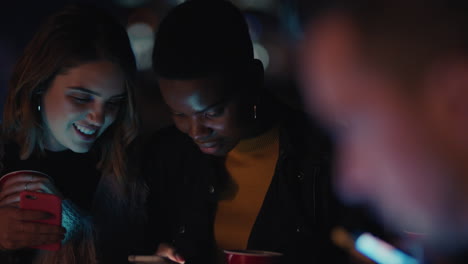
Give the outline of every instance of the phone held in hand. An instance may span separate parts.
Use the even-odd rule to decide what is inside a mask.
[[[356,239],[355,246],[357,250],[379,264],[419,264],[419,261],[400,250],[394,247],[388,243],[384,241],[369,233],[363,233]]]
[[[32,210],[36,210],[46,212],[52,215],[50,218],[41,220],[33,221],[36,222],[60,226],[62,221],[62,202],[60,198],[56,195],[38,192],[28,191],[22,191],[20,194],[20,208],[25,209]],[[50,244],[33,247],[35,248],[52,251],[56,251],[60,249],[62,243],[53,243],[55,244]]]
[[[129,256],[128,257],[128,261],[132,263],[139,263],[158,264],[163,264],[167,263],[165,258],[159,256],[153,255],[131,255]]]

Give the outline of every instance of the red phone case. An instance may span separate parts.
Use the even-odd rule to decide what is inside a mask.
[[[60,198],[55,195],[37,192],[29,191],[22,191],[20,194],[20,208],[25,209],[33,210],[37,210],[47,212],[54,216],[48,219],[33,221],[37,222],[60,226],[62,219],[62,202]],[[38,246],[33,248],[42,249],[52,251],[56,251],[60,249],[62,243],[56,243],[54,244],[50,244]]]

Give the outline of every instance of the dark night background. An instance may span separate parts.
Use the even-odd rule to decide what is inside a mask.
[[[137,100],[142,119],[142,133],[150,132],[163,126],[170,122],[167,110],[161,100],[155,79],[148,61],[140,61],[145,58],[150,58],[152,41],[159,22],[166,12],[172,7],[184,0],[82,0],[8,1],[0,3],[0,111],[2,110],[8,82],[13,66],[27,44],[46,17],[69,4],[78,3],[87,3],[103,8],[119,19],[123,25],[127,27],[137,61],[140,66],[137,87]],[[295,79],[295,59],[297,48],[297,43],[300,38],[300,20],[297,10],[304,10],[304,6],[311,6],[309,3],[283,0],[232,0],[244,13],[249,24],[257,58],[262,60],[266,69],[266,85],[270,89],[287,103],[294,107],[301,108],[301,102],[297,93],[297,87]]]

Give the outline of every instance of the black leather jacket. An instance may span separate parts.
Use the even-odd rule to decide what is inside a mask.
[[[258,216],[251,232],[248,242],[248,249],[263,250],[281,252],[285,255],[283,263],[338,263],[342,256],[338,250],[331,245],[329,232],[335,221],[338,208],[330,188],[330,143],[317,127],[312,128],[304,115],[295,113],[284,119],[280,126],[280,151],[275,173]],[[160,131],[146,145],[144,155],[145,163],[143,171],[148,179],[150,194],[148,201],[149,221],[148,243],[153,247],[152,253],[159,242],[172,243],[186,259],[188,263],[213,263],[215,245],[213,229],[218,199],[226,181],[224,159],[203,154],[187,135],[180,133],[174,126]]]

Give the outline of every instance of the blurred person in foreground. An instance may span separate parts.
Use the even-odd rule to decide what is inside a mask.
[[[302,74],[306,99],[310,110],[324,121],[336,138],[338,152],[336,188],[344,200],[353,203],[365,203],[371,206],[385,223],[393,227],[396,232],[416,234],[427,249],[435,254],[448,256],[455,255],[467,249],[468,233],[468,18],[468,5],[462,1],[363,1],[343,2],[323,12],[320,18],[311,21],[306,34],[302,59]]]
[[[125,29],[112,17],[103,11],[90,6],[70,6],[48,18],[28,45],[14,68],[5,104],[1,135],[0,156],[0,171],[2,175],[16,170],[33,170],[42,172],[49,177],[42,177],[24,172],[7,179],[0,189],[0,260],[1,264],[26,263],[62,264],[67,263],[127,263],[127,256],[136,239],[136,228],[144,210],[140,210],[144,191],[143,184],[126,171],[126,151],[136,134],[137,122],[133,100],[133,81],[136,69],[135,61]],[[20,193],[24,190],[42,192],[57,195],[62,199],[62,227],[30,222],[51,217],[43,212],[18,208]],[[63,244],[59,251],[38,250],[30,247],[58,242]]]
[[[149,178],[151,193],[148,206],[150,224],[154,231],[149,233],[156,254],[179,263],[223,263],[222,249],[246,249],[276,251],[284,254],[284,263],[316,263],[324,259],[331,262],[341,256],[332,249],[328,234],[336,208],[329,189],[329,142],[319,129],[310,126],[304,113],[293,111],[277,101],[263,85],[264,72],[261,62],[253,57],[253,48],[246,22],[241,12],[229,1],[203,1],[191,0],[176,7],[162,20],[156,39],[153,56],[154,66],[163,98],[171,110],[175,126],[161,131],[146,146],[144,175]]]

